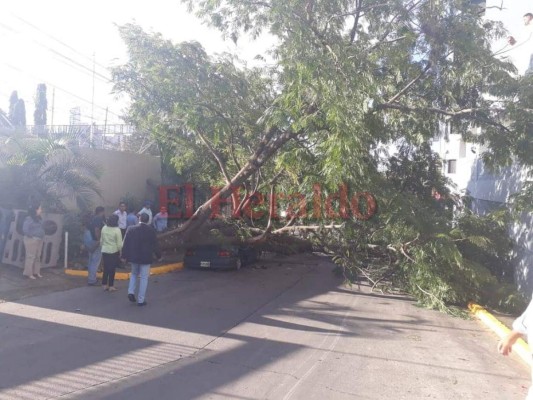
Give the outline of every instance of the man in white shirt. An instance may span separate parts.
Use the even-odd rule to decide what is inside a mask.
[[[118,226],[120,229],[122,234],[122,238],[124,238],[126,232],[127,226],[127,206],[125,202],[120,202],[119,204],[119,208],[113,213],[118,216]]]
[[[508,39],[508,43],[516,48],[521,48],[520,52],[525,52],[531,55],[530,56],[528,67],[525,72],[525,75],[529,75],[533,73],[533,13],[527,13],[523,16],[524,26],[524,30],[520,37],[519,42],[515,37],[511,36]]]
[[[140,216],[143,214],[147,214],[149,218],[148,221],[148,225],[151,225],[152,223],[153,216],[151,208],[152,204],[151,201],[147,200],[144,204],[144,206],[139,212],[137,215],[137,216],[140,220]]]

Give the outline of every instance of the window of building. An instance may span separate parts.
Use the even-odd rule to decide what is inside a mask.
[[[454,174],[456,173],[457,165],[457,160],[447,160],[447,173],[450,174]]]

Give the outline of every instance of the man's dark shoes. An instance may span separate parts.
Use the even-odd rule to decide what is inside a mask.
[[[128,298],[130,302],[136,302],[136,299],[134,294],[128,294]]]
[[[147,305],[147,302],[145,301],[141,303],[136,304],[139,306],[143,306]]]
[[[88,283],[88,286],[99,286],[100,284],[101,283],[97,280],[98,281]]]

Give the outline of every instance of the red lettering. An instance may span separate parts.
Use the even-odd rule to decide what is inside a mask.
[[[289,201],[288,206],[286,211],[287,215],[287,219],[292,219],[295,215],[294,210],[294,206],[297,205],[298,211],[295,217],[302,218],[306,218],[307,214],[307,206],[306,199],[304,195],[300,193],[290,194],[287,198]],[[291,200],[295,199],[299,199],[297,204],[292,203]]]
[[[339,191],[330,195],[326,198],[326,202],[325,207],[326,216],[331,219],[335,219],[340,218],[347,219],[349,216],[347,209],[348,198],[347,191],[347,184],[343,184],[339,186]],[[338,199],[339,203],[339,212],[333,211],[333,201]]]
[[[243,211],[244,215],[252,219],[261,219],[264,215],[266,211],[255,211],[251,206],[261,207],[264,203],[264,198],[263,193],[255,192],[247,196],[246,201],[246,205]]]
[[[231,210],[231,216],[234,217],[233,202],[233,195],[238,196],[238,187],[231,187],[231,195],[226,197],[222,198],[221,193],[224,188],[220,187],[211,187],[211,195],[212,195],[210,207],[211,211],[210,219],[220,218],[224,218],[221,214],[221,206],[229,206]]]
[[[358,219],[363,220],[367,220],[371,218],[375,214],[377,209],[377,205],[376,200],[372,194],[368,192],[355,193],[351,200],[351,208],[353,216]],[[360,203],[359,201],[362,197],[365,201],[365,215],[361,211]]]
[[[187,219],[192,217],[194,213],[194,195],[193,186],[191,183],[187,183],[184,185],[185,191],[185,218],[188,218]]]
[[[322,214],[321,205],[322,205],[322,201],[321,188],[319,184],[315,183],[313,186],[313,209],[312,218],[316,219],[320,219]]]
[[[272,193],[272,191],[269,195],[270,206],[271,218],[274,220],[279,220],[280,218],[279,214],[278,213],[278,200],[280,200],[285,199],[285,195],[282,193]]]

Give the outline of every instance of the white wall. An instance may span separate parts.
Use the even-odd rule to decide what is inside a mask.
[[[450,134],[447,138],[443,137],[437,138],[432,143],[432,150],[438,154],[443,162],[443,169],[444,175],[450,179],[457,186],[456,190],[460,192],[465,190],[469,182],[474,164],[480,150],[479,147],[472,144],[463,142],[460,134]],[[449,160],[456,160],[456,173],[448,173],[447,165]]]

